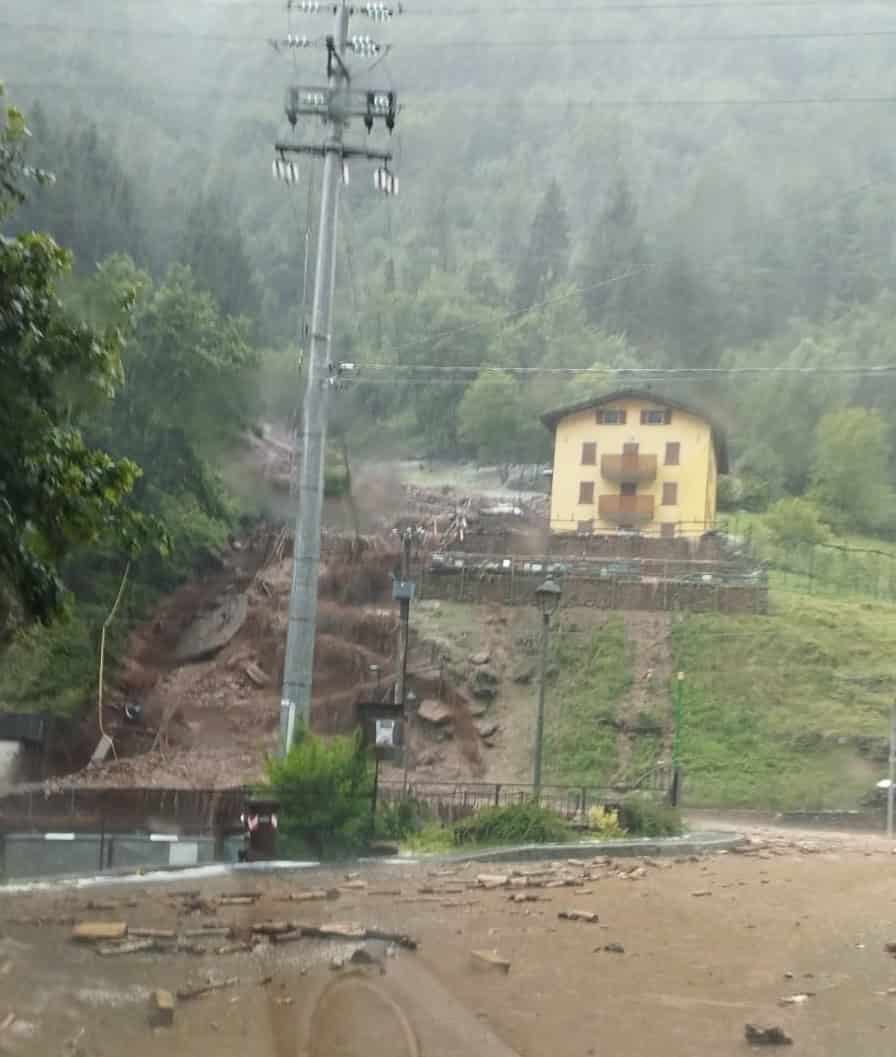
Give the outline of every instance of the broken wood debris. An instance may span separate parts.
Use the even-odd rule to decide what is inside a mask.
[[[793,1039],[780,1027],[775,1025],[764,1027],[747,1023],[744,1030],[745,1038],[750,1045],[764,1046],[792,1045]]]
[[[575,909],[564,911],[558,912],[558,918],[563,920],[578,921],[589,923],[597,923],[599,920],[598,914],[594,912]]]

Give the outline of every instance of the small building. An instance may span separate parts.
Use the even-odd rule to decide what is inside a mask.
[[[699,408],[648,390],[624,389],[546,413],[541,420],[555,436],[550,521],[552,533],[600,534],[634,532],[666,537],[698,536],[715,526],[717,474],[729,472],[725,432]]]

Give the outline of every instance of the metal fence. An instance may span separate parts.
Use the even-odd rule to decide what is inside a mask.
[[[484,808],[524,803],[534,798],[534,785],[525,783],[447,782],[432,781],[418,782],[381,781],[379,787],[379,802],[395,803],[410,799],[427,805],[441,821],[451,821],[468,816]],[[616,806],[628,793],[641,792],[658,800],[666,799],[670,795],[672,776],[671,768],[659,767],[651,770],[638,781],[622,786],[559,785],[555,784],[542,785],[539,800],[540,804],[569,819],[582,817],[594,806]]]

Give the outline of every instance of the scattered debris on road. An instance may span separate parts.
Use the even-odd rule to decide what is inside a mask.
[[[763,1027],[747,1023],[744,1030],[746,1041],[752,1045],[759,1046],[768,1046],[789,1045],[793,1044],[793,1040],[780,1026],[767,1026]]]
[[[511,962],[502,956],[495,950],[485,950],[481,949],[471,951],[471,957],[475,968],[486,970],[492,970],[508,974],[511,966]]]

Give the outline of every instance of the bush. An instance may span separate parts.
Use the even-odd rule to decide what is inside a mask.
[[[613,839],[622,838],[627,835],[627,831],[619,821],[619,811],[602,806],[595,806],[588,811],[588,820],[589,828],[595,832],[601,839]]]
[[[373,786],[373,769],[358,736],[323,739],[302,730],[285,759],[269,760],[267,767],[271,791],[280,801],[280,832],[286,848],[304,845],[320,857],[352,851],[362,846],[372,830],[371,801]]]
[[[683,828],[681,818],[678,810],[667,805],[659,803],[642,794],[625,799],[620,806],[618,812],[619,821],[629,835],[651,837],[680,835]]]
[[[377,837],[382,839],[402,841],[424,829],[426,825],[431,819],[431,812],[426,804],[411,798],[406,798],[396,802],[381,804],[375,822],[375,832]]]
[[[826,526],[822,523],[818,509],[812,501],[801,498],[784,498],[773,504],[766,516],[766,524],[775,540],[783,545],[814,544],[823,542],[828,534]]]
[[[514,805],[484,808],[470,818],[462,819],[454,824],[453,837],[455,845],[522,843],[541,843],[560,842],[569,839],[570,831],[565,821],[553,811],[530,800]]]

